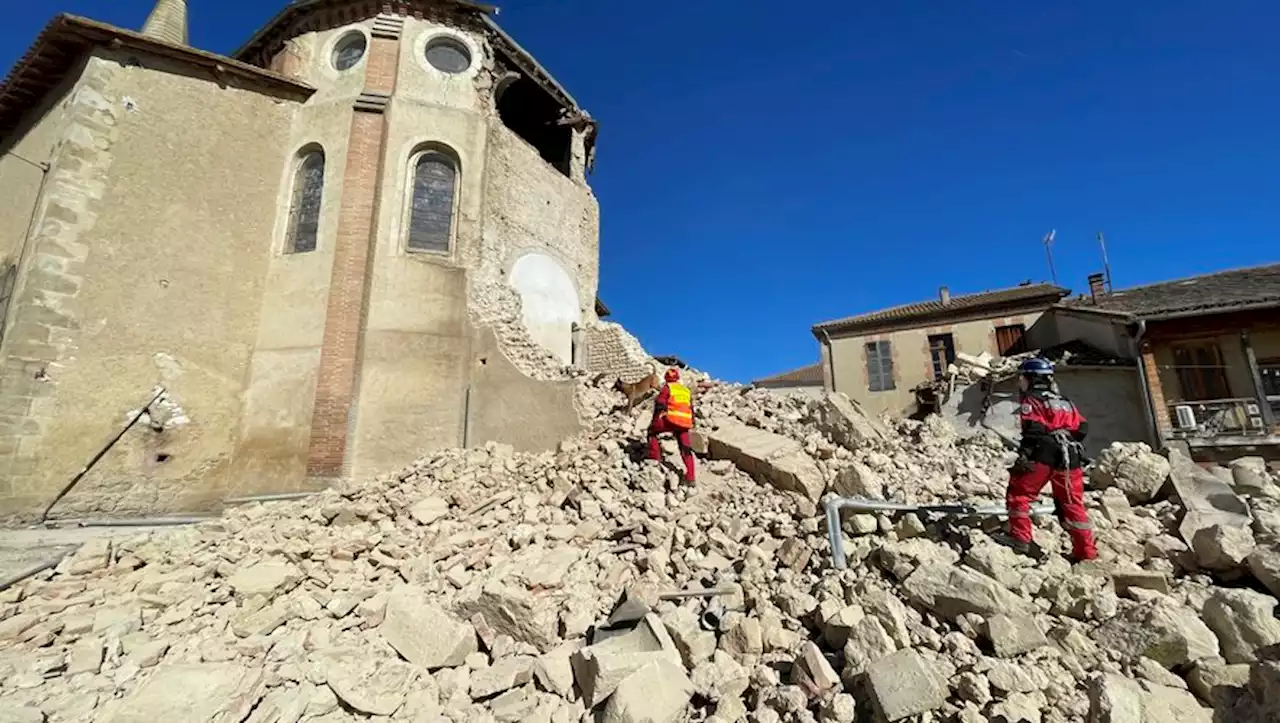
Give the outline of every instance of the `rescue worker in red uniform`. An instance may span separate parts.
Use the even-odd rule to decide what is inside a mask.
[[[664,374],[665,383],[655,400],[654,413],[648,432],[648,446],[649,460],[661,460],[659,434],[670,433],[675,435],[681,456],[685,466],[685,482],[691,483],[695,481],[694,459],[690,439],[690,431],[693,426],[693,412],[691,394],[689,388],[680,383],[680,375],[678,369],[670,368]]]
[[[1081,443],[1087,432],[1087,422],[1074,404],[1058,393],[1053,378],[1053,366],[1048,360],[1032,357],[1020,365],[1021,406],[1019,411],[1022,433],[1018,459],[1011,468],[1006,500],[1008,515],[1008,538],[999,540],[1025,554],[1033,551],[1033,536],[1030,509],[1046,483],[1050,483],[1059,518],[1071,539],[1073,563],[1093,559],[1097,556],[1092,528],[1083,501],[1083,477],[1084,451]]]

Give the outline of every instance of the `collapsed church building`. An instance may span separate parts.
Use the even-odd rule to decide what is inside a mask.
[[[289,4],[229,57],[190,47],[186,0],[160,0],[140,33],[65,14],[50,22],[0,86],[0,259],[3,267],[0,387],[0,516],[28,513],[46,503],[162,387],[164,401],[105,457],[60,508],[64,514],[142,514],[212,508],[225,498],[316,490],[340,478],[393,472],[429,450],[499,441],[527,450],[544,449],[579,429],[570,364],[605,372],[643,363],[643,351],[619,326],[598,321],[599,207],[587,181],[596,142],[596,123],[549,73],[493,21],[493,9],[461,0],[298,0]]]

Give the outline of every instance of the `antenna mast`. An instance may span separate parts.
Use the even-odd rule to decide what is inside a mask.
[[[1112,286],[1112,280],[1108,257],[1103,233],[1100,230],[1097,234],[1097,239],[1100,245],[1104,267],[1105,280],[1107,293],[1111,293],[1113,289]]]
[[[1044,236],[1042,243],[1044,244],[1052,279],[1055,285],[1058,283],[1051,249],[1055,236],[1056,230],[1052,230]]]

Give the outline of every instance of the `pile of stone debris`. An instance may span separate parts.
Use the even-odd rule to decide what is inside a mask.
[[[944,424],[907,422],[892,426],[867,417],[842,397],[814,401],[713,384],[698,395],[700,479],[693,487],[679,484],[676,464],[647,464],[638,455],[642,415],[602,414],[591,430],[542,455],[517,453],[498,445],[433,454],[398,475],[321,493],[305,501],[234,508],[212,523],[86,545],[55,568],[0,593],[0,720],[129,723],[407,721],[951,721],[1169,723],[1220,720],[1260,721],[1280,713],[1280,622],[1272,615],[1280,585],[1280,488],[1254,460],[1215,475],[1175,455],[1172,462],[1140,446],[1117,445],[1099,460],[1088,502],[1099,528],[1103,559],[1072,568],[1059,554],[1061,530],[1047,519],[1037,533],[1052,556],[1040,564],[992,543],[980,528],[906,516],[852,515],[844,523],[852,569],[833,571],[819,503],[829,493],[912,501],[1001,499],[1006,458],[995,438],[957,439]],[[603,410],[608,390],[592,388],[582,395]]]

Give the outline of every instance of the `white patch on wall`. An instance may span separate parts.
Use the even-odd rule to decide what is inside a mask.
[[[512,268],[509,283],[521,296],[523,321],[531,337],[539,344],[551,352],[564,364],[572,364],[572,325],[582,320],[578,295],[573,279],[554,258],[542,253],[529,253],[518,259]]]

